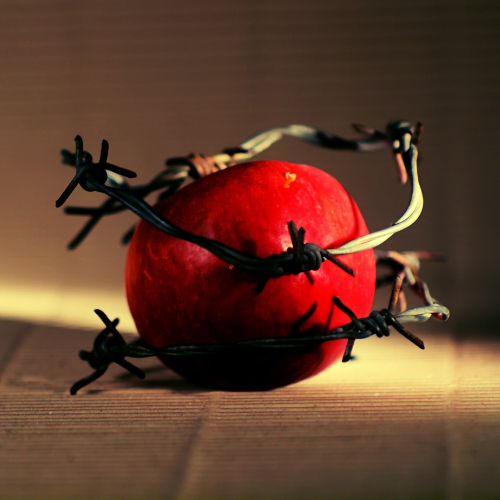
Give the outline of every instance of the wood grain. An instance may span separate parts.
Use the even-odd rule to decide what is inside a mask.
[[[0,327],[0,359],[6,360],[0,384],[0,498],[290,498],[491,498],[500,494],[499,474],[500,460],[500,343],[492,340],[467,340],[458,342],[448,335],[419,332],[426,342],[426,350],[421,352],[404,339],[394,336],[355,343],[356,361],[336,365],[316,377],[290,387],[262,393],[240,393],[201,390],[189,384],[153,359],[137,361],[148,372],[145,382],[133,378],[118,367],[112,367],[105,376],[72,398],[67,391],[72,382],[90,371],[77,357],[78,349],[91,347],[92,337],[88,332],[59,328],[1,322]],[[12,347],[16,331],[25,331],[23,341]]]

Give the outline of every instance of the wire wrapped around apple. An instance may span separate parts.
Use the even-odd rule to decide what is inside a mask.
[[[354,276],[332,263],[326,263],[316,270],[269,279],[259,294],[254,293],[262,276],[236,268],[195,244],[172,237],[141,220],[132,238],[126,264],[126,289],[129,306],[139,333],[146,342],[154,346],[223,343],[270,337],[285,337],[323,334],[349,321],[349,317],[334,305],[331,297],[338,296],[359,317],[367,316],[371,308],[375,287],[375,261],[372,249],[343,256],[342,261],[354,271]],[[289,225],[291,221],[306,229],[305,238],[326,249],[335,248],[368,232],[358,207],[339,182],[325,172],[309,166],[276,161],[255,161],[234,166],[191,183],[154,207],[164,218],[185,230],[229,245],[235,249],[262,258],[287,251],[292,245]],[[187,357],[168,356],[160,358],[172,369],[198,385],[234,389],[269,389],[293,383],[322,371],[343,354],[348,340],[342,339],[291,352],[258,350]]]
[[[123,243],[131,242],[126,264],[126,289],[129,306],[141,338],[127,344],[117,329],[118,319],[111,321],[102,310],[94,310],[106,326],[96,337],[92,351],[80,351],[80,358],[88,362],[95,372],[72,385],[71,395],[103,375],[111,363],[116,363],[142,379],[146,374],[124,358],[160,357],[169,367],[200,386],[242,390],[263,390],[288,385],[318,373],[343,355],[343,361],[349,360],[355,339],[388,336],[392,327],[423,350],[425,344],[401,323],[426,321],[431,317],[444,320],[450,316],[447,308],[435,300],[418,274],[421,259],[434,259],[437,255],[426,252],[393,252],[372,249],[415,222],[423,209],[423,197],[417,174],[417,143],[423,127],[399,120],[389,122],[385,133],[357,125],[353,127],[364,136],[360,139],[344,139],[305,125],[292,125],[264,130],[238,146],[209,157],[195,155],[167,160],[167,168],[145,185],[132,186],[125,180],[137,174],[107,162],[109,144],[103,140],[99,162],[94,162],[91,154],[83,150],[83,139],[76,137],[76,154],[63,149],[63,162],[76,167],[76,174],[55,204],[60,208],[79,184],[86,191],[97,191],[109,197],[100,207],[66,207],[65,213],[90,217],[68,247],[76,248],[102,217],[129,209],[141,218],[140,223],[125,234]],[[403,183],[410,179],[412,192],[408,208],[394,224],[370,234],[355,202],[335,179],[317,168],[278,161],[253,161],[245,163],[285,136],[296,137],[322,147],[367,152],[391,148]],[[388,308],[370,312],[375,289],[376,263],[391,270],[379,283],[394,283]],[[423,299],[424,306],[407,310],[402,286],[405,282]],[[144,200],[149,194],[160,191],[159,201],[153,208]],[[399,301],[400,313],[392,313]]]

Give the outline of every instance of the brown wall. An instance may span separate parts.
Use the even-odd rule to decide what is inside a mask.
[[[100,288],[119,295],[122,289],[125,252],[118,240],[134,218],[129,214],[104,221],[77,252],[68,253],[64,246],[81,225],[83,219],[66,217],[53,204],[71,177],[70,169],[59,164],[59,149],[72,148],[74,135],[82,134],[86,147],[97,155],[101,138],[110,140],[110,161],[136,170],[144,181],[161,169],[164,158],[193,152],[213,153],[239,142],[260,129],[279,124],[305,123],[345,136],[351,135],[349,123],[356,122],[382,128],[389,119],[401,117],[424,122],[421,177],[426,203],[422,218],[415,226],[390,240],[383,248],[444,250],[450,257],[446,264],[430,264],[422,270],[435,296],[451,307],[456,330],[478,322],[488,327],[500,319],[498,308],[497,208],[499,145],[497,122],[499,103],[500,4],[496,1],[347,2],[279,0],[257,1],[115,1],[13,0],[0,3],[0,160],[2,179],[0,235],[0,285],[7,291],[13,286],[36,290],[69,295]],[[398,219],[410,193],[395,182],[395,170],[388,152],[369,156],[325,151],[289,139],[271,150],[267,156],[322,167],[338,177],[356,199],[372,231]],[[78,191],[70,204],[98,204],[100,197]]]

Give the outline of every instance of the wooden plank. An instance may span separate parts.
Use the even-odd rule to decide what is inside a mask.
[[[456,389],[453,394],[452,405],[448,422],[448,432],[452,459],[450,463],[450,478],[449,492],[451,498],[498,498],[500,493],[500,344],[498,337],[491,338],[467,339],[458,341],[456,352],[457,376]]]
[[[77,358],[79,348],[92,346],[93,333],[39,325],[14,356],[5,372],[0,392],[0,496],[52,497],[105,498],[116,495],[125,498],[165,498],[165,492],[175,493],[204,411],[209,406],[208,397],[170,372],[157,361],[143,363],[150,379],[139,389],[134,388],[134,381],[118,367],[111,368],[108,377],[76,397],[69,396],[69,386],[92,370]]]
[[[38,391],[51,391],[55,393],[67,393],[72,384],[93,371],[87,364],[79,359],[78,354],[80,350],[91,350],[94,338],[98,331],[88,331],[50,326],[38,325],[32,329],[29,336],[15,354],[3,376],[3,385],[21,390]],[[109,370],[104,378],[94,383],[90,388],[91,392],[100,391],[104,386],[108,389],[128,388],[140,382],[115,364]],[[184,383],[180,377],[169,371],[166,377],[164,372],[168,370],[155,359],[141,361],[141,367],[153,372],[153,377],[149,377],[144,386],[155,384],[159,377],[169,380],[175,385]]]
[[[151,394],[132,390],[112,395],[91,393],[74,399],[65,393],[11,391],[2,393],[2,410],[0,432],[0,496],[11,495],[17,497],[103,498],[113,496],[123,498],[158,498],[175,492],[198,427],[204,399],[194,392],[189,398],[172,394]]]
[[[15,355],[20,346],[29,333],[33,326],[27,323],[12,321],[4,321],[6,320],[0,322],[0,384],[1,382],[2,376],[8,364]]]
[[[500,369],[497,361],[500,353],[500,341],[457,343],[450,335],[425,335],[427,351],[418,351],[404,339],[395,336],[388,339],[373,339],[356,344],[356,362],[336,365],[319,376],[299,384],[269,392],[245,393],[200,390],[177,376],[154,359],[136,362],[149,373],[145,382],[135,379],[118,367],[111,368],[104,377],[72,398],[67,391],[71,383],[90,372],[88,367],[76,357],[78,350],[92,345],[93,335],[83,331],[37,326],[14,353],[5,370],[0,390],[0,497],[157,498],[314,498],[351,497],[374,498],[483,497],[499,495],[500,433]]]
[[[396,337],[386,342],[375,339],[356,345],[357,361],[346,365],[338,364],[317,377],[300,384],[268,393],[223,393],[203,436],[194,450],[189,475],[185,480],[180,498],[211,496],[222,498],[307,498],[358,497],[403,498],[409,495],[444,496],[447,488],[446,475],[448,452],[446,444],[446,427],[450,380],[453,370],[454,344],[448,336],[429,341],[435,348],[423,353],[416,351],[408,342]]]

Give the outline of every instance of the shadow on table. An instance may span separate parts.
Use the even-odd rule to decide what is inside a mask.
[[[165,389],[177,392],[190,392],[201,393],[210,392],[210,389],[202,388],[195,385],[180,376],[164,365],[159,365],[146,368],[142,368],[147,378],[142,380],[130,373],[125,372],[117,376],[116,379],[126,384],[132,388],[155,389]],[[89,394],[93,393],[92,389],[87,391]],[[100,390],[95,392],[101,392]]]

